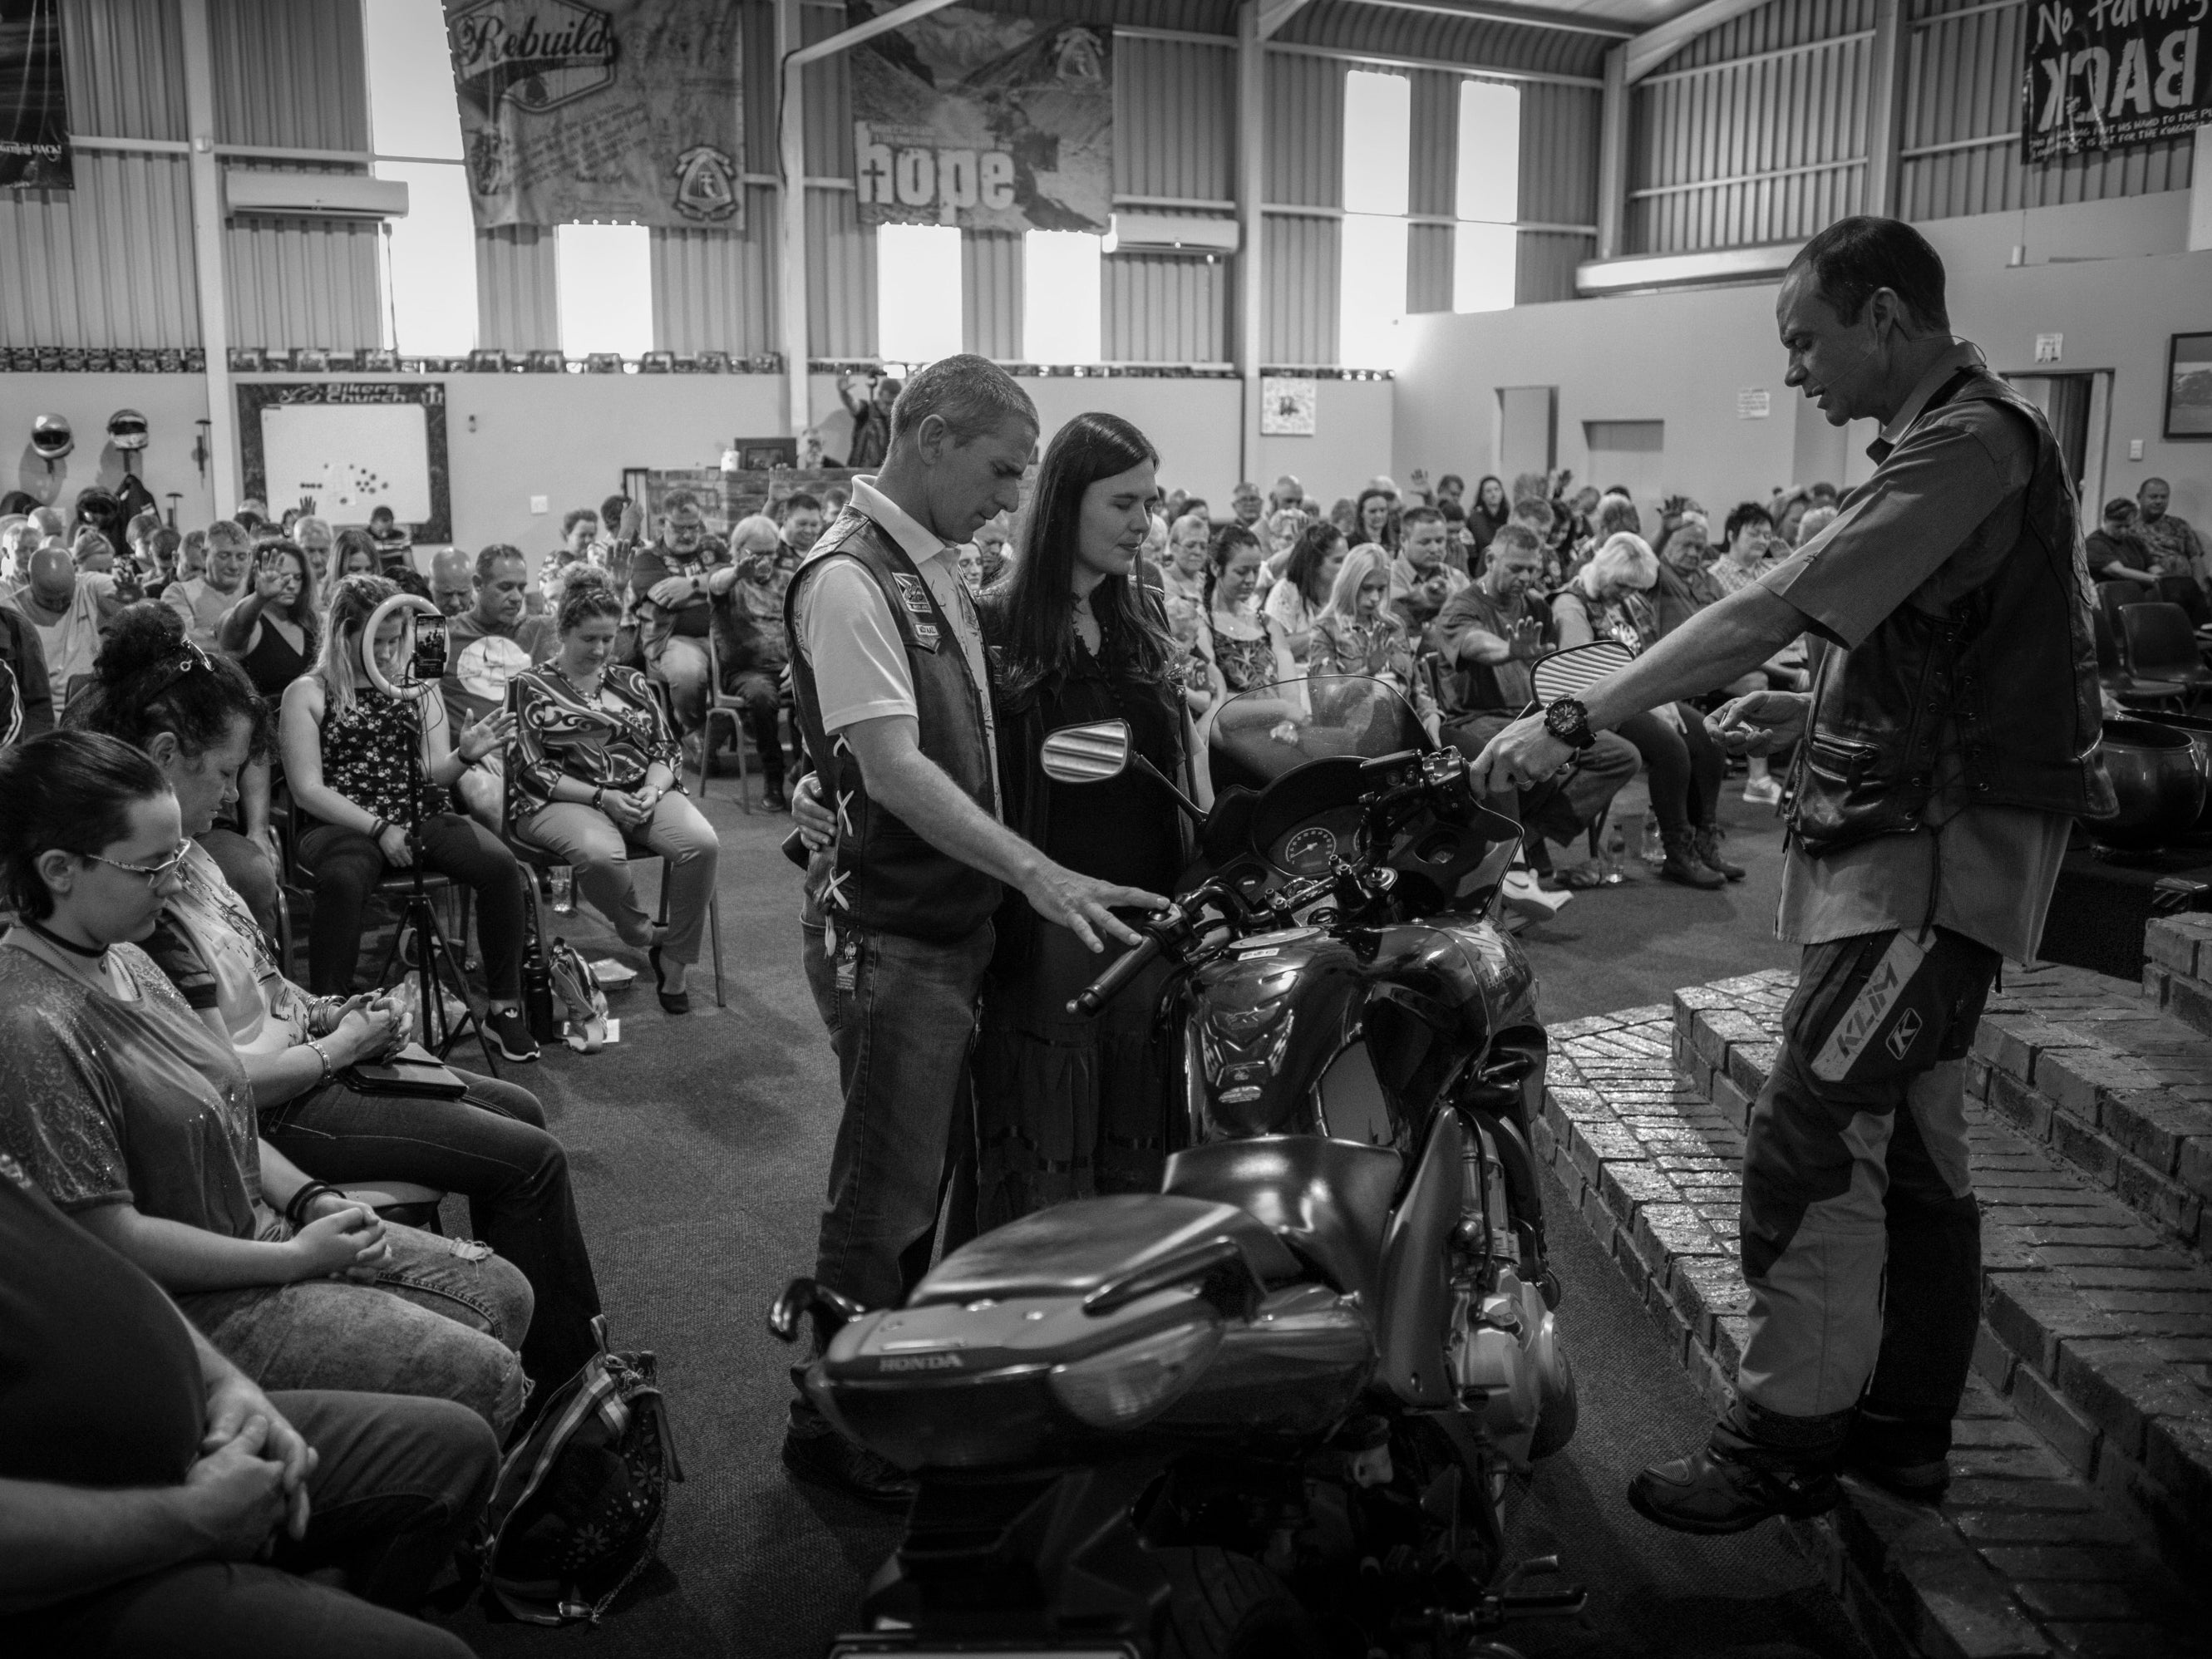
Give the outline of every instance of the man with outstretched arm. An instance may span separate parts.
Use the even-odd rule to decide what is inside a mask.
[[[1012,379],[983,357],[962,355],[939,360],[908,381],[890,415],[890,447],[878,473],[854,479],[852,502],[814,546],[786,595],[796,718],[814,759],[836,834],[809,870],[809,890],[826,926],[805,932],[808,976],[837,1049],[845,1105],[833,1152],[814,1277],[819,1285],[872,1309],[898,1302],[927,1267],[965,1080],[977,993],[994,944],[991,919],[1006,884],[1098,951],[1102,935],[1133,945],[1138,938],[1108,907],[1164,908],[1163,896],[1091,878],[1060,866],[1000,822],[989,677],[977,614],[957,570],[957,551],[988,518],[1014,511],[1039,430],[1034,404]],[[903,1503],[914,1488],[902,1472],[843,1437],[803,1398],[793,1403],[782,1456],[792,1473],[878,1501]]]
[[[1751,753],[1796,750],[1778,933],[1804,949],[1778,1060],[1748,1121],[1740,1228],[1751,1316],[1733,1405],[1704,1449],[1637,1475],[1628,1495],[1641,1514],[1677,1530],[1714,1534],[1832,1507],[1843,1467],[1910,1497],[1934,1500],[1946,1489],[1951,1425],[1968,1372],[1980,1297],[1979,1226],[1968,1164],[1961,1065],[2001,959],[2033,955],[2073,817],[2111,810],[2112,791],[2095,757],[2100,724],[2089,583],[2068,469],[2043,416],[1949,331],[1942,262],[1919,234],[1899,222],[1855,216],[1815,235],[1786,273],[1777,303],[1787,376],[1836,426],[1862,417],[1881,422],[1875,475],[1847,497],[1836,523],[1757,580],[1698,614],[1617,674],[1498,735],[1474,763],[1478,790],[1546,777],[1595,729],[1750,672],[1802,631],[1828,644],[1810,693],[1755,691],[1711,718],[1717,732]]]

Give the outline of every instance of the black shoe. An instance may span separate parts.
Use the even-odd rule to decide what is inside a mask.
[[[781,780],[764,781],[762,799],[762,805],[765,810],[780,812],[790,811],[789,803]]]
[[[688,991],[670,992],[665,988],[665,978],[662,964],[661,946],[656,944],[647,949],[648,962],[655,978],[657,998],[664,1012],[672,1016],[686,1015],[691,1011]]]
[[[1627,1495],[1632,1506],[1650,1522],[1677,1531],[1704,1535],[1734,1534],[1774,1517],[1802,1518],[1823,1513],[1840,1501],[1841,1489],[1832,1474],[1820,1470],[1792,1468],[1777,1459],[1763,1466],[1721,1455],[1708,1446],[1686,1457],[1647,1468],[1631,1480]]]
[[[1692,846],[1697,860],[1730,882],[1741,881],[1747,873],[1744,868],[1725,860],[1720,852],[1722,832],[1717,825],[1705,825],[1692,830]]]
[[[526,1063],[540,1059],[540,1048],[519,1010],[509,1009],[488,1014],[483,1022],[484,1028],[502,1056],[512,1063]]]
[[[781,1455],[787,1468],[796,1479],[840,1490],[861,1501],[884,1507],[904,1509],[913,1499],[918,1486],[914,1478],[872,1451],[857,1444],[827,1425],[819,1431],[809,1433],[794,1427],[787,1428]]]
[[[1726,878],[1699,860],[1689,834],[1663,837],[1664,860],[1659,872],[1662,879],[1705,890],[1717,890],[1726,884]]]

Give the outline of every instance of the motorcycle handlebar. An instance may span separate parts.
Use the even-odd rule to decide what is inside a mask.
[[[1095,980],[1066,1005],[1068,1013],[1087,1017],[1094,1015],[1140,972],[1159,956],[1164,945],[1158,933],[1147,933],[1139,945],[1121,955]]]

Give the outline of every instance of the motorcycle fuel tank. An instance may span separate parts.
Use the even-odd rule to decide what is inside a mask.
[[[1513,1018],[1526,1001],[1530,976],[1524,957],[1486,921],[1413,922],[1333,935],[1309,926],[1249,936],[1195,970],[1182,994],[1186,1099],[1194,1143],[1272,1134],[1315,1134],[1405,1150],[1422,1116],[1461,1067],[1480,1060],[1499,1018]]]

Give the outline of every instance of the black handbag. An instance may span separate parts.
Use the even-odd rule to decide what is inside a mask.
[[[467,1094],[467,1082],[417,1043],[410,1042],[383,1061],[354,1065],[341,1074],[341,1080],[359,1092],[444,1099],[459,1098]]]

